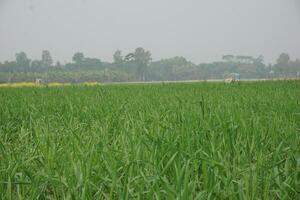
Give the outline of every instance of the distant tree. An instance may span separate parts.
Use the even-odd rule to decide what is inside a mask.
[[[237,62],[247,64],[249,64],[254,62],[254,58],[251,56],[243,56],[240,55],[236,56],[236,58]]]
[[[30,66],[31,70],[32,71],[42,71],[42,62],[39,60],[33,60],[31,63],[31,68]]]
[[[27,72],[29,71],[30,61],[27,57],[26,53],[22,52],[21,52],[19,53],[18,53],[15,55],[16,59],[17,68],[19,68],[16,70],[20,71],[24,71]]]
[[[77,64],[79,64],[83,62],[84,60],[84,54],[82,52],[78,52],[74,54],[72,58],[73,61]]]
[[[102,68],[103,64],[101,60],[97,58],[93,58],[85,57],[83,53],[79,52],[78,52],[73,55],[72,59],[74,63],[67,63],[65,66],[66,69],[71,70],[76,70],[74,71],[83,70],[100,69]]]
[[[300,60],[298,59],[296,59],[295,63],[295,67],[296,71],[295,69],[296,72],[296,76],[300,76]]]
[[[267,73],[267,68],[264,63],[264,57],[261,55],[257,57],[258,58],[253,59],[253,66],[254,64],[256,68],[256,72],[258,76],[258,78],[265,78],[268,72]]]
[[[62,66],[60,62],[61,61],[57,61],[55,65],[56,68],[61,68]]]
[[[133,61],[135,57],[134,53],[130,53],[126,55],[124,60],[127,62]]]
[[[162,59],[158,61],[151,62],[151,63],[147,69],[147,79],[150,80],[179,80],[190,79],[188,80],[195,79],[200,79],[199,68],[197,69],[196,65],[189,61],[185,58],[181,56],[177,56],[175,57],[164,59]]]
[[[281,53],[277,60],[277,62],[274,67],[275,70],[277,74],[282,75],[287,75],[287,69],[289,68],[290,60],[290,56],[286,53]]]
[[[285,69],[287,75],[295,77],[293,76],[300,76],[300,60],[298,59],[294,60],[296,61],[289,61],[288,67],[286,69],[286,71]]]
[[[145,80],[145,74],[147,67],[151,60],[151,55],[150,51],[146,51],[141,47],[139,47],[135,50],[134,55],[134,60],[138,65],[138,75],[140,76],[140,80],[143,81]]]
[[[42,53],[42,57],[41,62],[44,68],[45,66],[46,68],[52,66],[53,62],[53,60],[49,51],[47,50],[43,50]]]
[[[17,65],[16,61],[5,61],[1,66],[0,71],[3,72],[9,72],[9,73],[17,71]]]
[[[122,54],[121,50],[117,50],[114,54],[113,56],[114,64],[118,65],[122,64],[123,60]]]
[[[256,58],[252,58],[252,62],[255,64],[261,63],[260,64],[264,62],[264,56],[261,55]]]
[[[279,58],[277,60],[277,64],[279,64],[288,65],[290,60],[290,56],[286,53],[281,53],[283,54],[280,54]]]
[[[85,58],[83,62],[82,60],[82,67],[84,67],[84,69],[100,69],[98,68],[102,67],[102,61],[100,59],[96,58]]]
[[[233,62],[234,58],[234,56],[232,55],[225,55],[221,58],[224,60],[228,62]]]

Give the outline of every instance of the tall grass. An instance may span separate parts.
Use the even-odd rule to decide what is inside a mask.
[[[219,83],[143,85],[86,86],[43,88],[0,88],[0,199],[300,199],[300,81],[280,81],[272,82],[242,83],[238,85],[226,85]]]

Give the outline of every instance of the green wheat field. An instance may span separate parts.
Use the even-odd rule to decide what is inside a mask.
[[[44,87],[20,88],[0,88],[0,199],[157,199],[300,199],[300,81],[266,81],[264,82],[243,82],[239,84],[208,83],[147,84],[84,86]]]

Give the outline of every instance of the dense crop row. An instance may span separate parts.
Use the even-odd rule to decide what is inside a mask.
[[[300,81],[279,81],[272,82],[242,83],[238,85],[226,85],[219,83],[139,85],[86,86],[47,88],[0,88],[0,199],[176,199],[299,199],[300,193]]]

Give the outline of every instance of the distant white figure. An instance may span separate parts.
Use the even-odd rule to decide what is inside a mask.
[[[240,74],[236,73],[231,73],[227,75],[226,76],[226,77],[224,81],[226,84],[235,83],[239,82],[240,80]]]
[[[35,83],[37,84],[35,85],[47,86],[47,82],[45,80],[41,79],[36,79]]]
[[[223,81],[227,84],[229,84],[234,82],[234,80],[232,78],[228,78]]]

